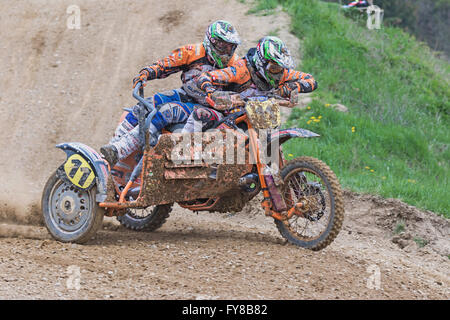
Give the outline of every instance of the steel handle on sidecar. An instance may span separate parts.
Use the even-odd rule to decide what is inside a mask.
[[[148,142],[146,133],[150,124],[150,123],[157,111],[155,107],[146,100],[144,98],[144,87],[142,81],[138,81],[133,91],[133,97],[143,104],[150,113],[146,117],[145,113],[141,112],[138,119],[139,129],[139,135],[142,142],[144,142],[144,146],[146,146]]]
[[[136,85],[133,91],[133,97],[143,104],[151,113],[156,112],[154,106],[150,104],[147,100],[144,99],[144,89],[143,84],[140,80]]]

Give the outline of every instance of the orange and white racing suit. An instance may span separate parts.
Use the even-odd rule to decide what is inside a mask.
[[[149,75],[147,80],[160,79],[165,78],[180,71],[182,83],[196,79],[200,75],[205,72],[211,71],[216,68],[212,59],[208,57],[202,43],[186,45],[176,49],[168,56],[155,62],[141,69],[147,71]],[[197,102],[193,99],[181,88],[177,89],[158,93],[146,99],[158,110],[151,121],[149,128],[151,135],[151,141],[156,141],[159,134],[163,128],[171,124],[182,123],[187,120]],[[140,112],[148,112],[148,110],[143,110],[144,106],[139,104],[134,106],[117,128],[113,137],[109,143],[115,146],[119,154],[119,159],[123,159],[143,145],[139,138],[138,117]],[[228,65],[232,65],[239,58],[234,54]]]

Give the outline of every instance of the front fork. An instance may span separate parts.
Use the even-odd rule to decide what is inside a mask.
[[[298,203],[292,208],[287,211],[287,214],[282,214],[273,210],[272,208],[273,206],[272,199],[269,192],[264,176],[263,171],[266,165],[261,163],[260,152],[258,141],[258,137],[256,131],[249,125],[249,132],[250,144],[254,159],[256,159],[257,170],[263,193],[264,199],[261,205],[264,209],[266,215],[271,217],[275,219],[283,221],[291,218],[293,214],[301,214],[300,208],[303,206],[303,203]],[[282,151],[281,147],[280,145],[279,154],[279,171],[285,164],[285,162]]]

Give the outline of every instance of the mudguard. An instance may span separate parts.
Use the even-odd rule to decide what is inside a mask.
[[[275,147],[278,151],[279,146],[285,142],[292,138],[304,138],[319,137],[320,135],[308,130],[299,128],[288,128],[290,129],[272,130],[268,136],[267,147],[264,154],[270,156],[274,150],[271,149]]]
[[[60,177],[69,181],[78,188],[84,190],[89,190],[93,185],[97,184],[97,190],[96,201],[101,202],[105,201],[107,194],[107,187],[108,171],[107,166],[100,154],[88,146],[81,143],[74,142],[72,143],[63,143],[56,145],[56,147],[63,150],[67,155],[67,159],[63,165],[57,171]]]
[[[304,138],[319,137],[320,135],[308,130],[299,128],[290,128],[288,129],[284,129],[280,130],[272,131],[270,135],[270,143],[272,143],[278,140],[280,145],[292,138]]]

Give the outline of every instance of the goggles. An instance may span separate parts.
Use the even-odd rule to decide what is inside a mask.
[[[269,72],[271,74],[278,74],[284,71],[284,67],[283,67],[272,61],[269,61],[266,67],[267,72]]]
[[[226,54],[229,55],[233,54],[234,51],[236,47],[236,44],[231,43],[218,39],[214,38],[210,40],[216,50],[222,54]]]

